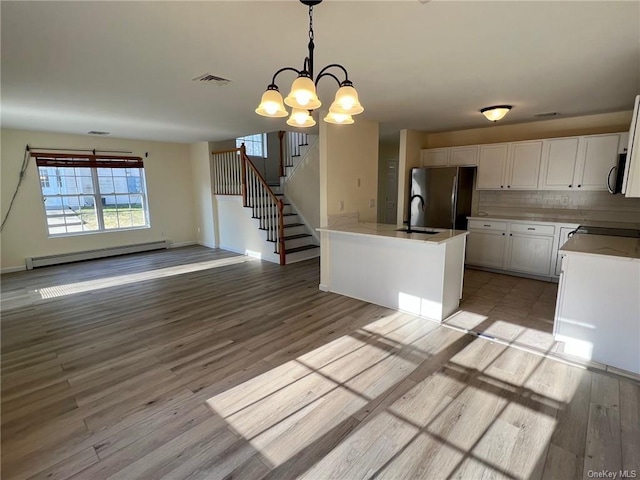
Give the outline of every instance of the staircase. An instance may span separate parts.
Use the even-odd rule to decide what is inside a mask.
[[[283,222],[285,253],[286,264],[317,257],[319,254],[319,247],[315,242],[314,236],[310,233],[310,229],[306,224],[301,222],[301,217],[291,204],[287,200],[285,196],[282,192],[282,186],[279,184],[269,184],[269,186],[272,192],[283,201]]]
[[[286,152],[288,166],[284,166],[282,161],[286,153],[281,148],[281,172],[286,175],[281,177],[279,184],[267,183],[255,166],[247,156],[243,144],[241,148],[212,153],[212,191],[213,195],[241,196],[243,206],[250,211],[258,229],[263,233],[264,241],[271,245],[281,265],[318,257],[320,250],[309,227],[283,194],[283,186],[287,172],[291,173],[295,168],[295,158],[300,155],[303,144]]]

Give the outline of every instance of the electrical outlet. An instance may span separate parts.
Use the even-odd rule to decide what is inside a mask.
[[[344,201],[340,200],[338,203],[338,207],[339,211],[344,211]]]

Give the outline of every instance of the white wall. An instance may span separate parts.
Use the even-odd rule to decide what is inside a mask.
[[[144,160],[151,228],[126,231],[96,233],[64,237],[48,238],[45,214],[35,160],[31,161],[10,216],[0,237],[1,241],[0,267],[3,271],[24,268],[26,257],[66,253],[167,239],[176,244],[194,243],[195,239],[190,148],[187,144],[142,141],[6,129],[1,130],[0,182],[1,190],[1,210],[4,217],[16,185],[26,146],[71,149],[125,150],[144,158]],[[148,159],[144,157],[145,152],[149,153]]]
[[[192,175],[193,191],[194,212],[195,216],[196,241],[200,244],[213,248],[218,244],[215,233],[214,222],[214,216],[211,186],[212,181],[211,174],[211,164],[209,143],[205,142],[190,145],[190,158]]]
[[[284,186],[284,192],[295,208],[306,221],[316,234],[315,229],[320,227],[320,189],[319,144],[317,141],[311,145],[307,153],[300,161],[301,162],[294,171],[292,176],[288,179]]]
[[[251,209],[243,207],[242,196],[215,195],[213,199],[214,213],[216,224],[216,235],[219,240],[217,246],[222,249],[258,257],[272,262],[279,263],[279,256],[274,253],[275,244],[266,240],[266,232],[258,229],[258,220],[251,218]]]
[[[352,213],[357,213],[360,220],[364,222],[376,222],[379,128],[379,124],[356,118],[353,125],[337,125],[320,122],[319,144],[320,158],[320,225],[328,225],[329,217]],[[372,199],[374,204],[369,206]]]

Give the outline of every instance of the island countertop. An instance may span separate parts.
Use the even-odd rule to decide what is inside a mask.
[[[446,242],[456,237],[467,235],[470,232],[463,230],[439,229],[425,229],[438,232],[436,233],[425,233],[417,228],[411,234],[404,231],[399,231],[397,225],[359,222],[351,224],[323,227],[316,229],[320,232],[340,233],[348,235],[363,236],[372,236],[410,241],[414,242],[427,243],[438,245]]]
[[[560,248],[560,253],[567,254],[602,255],[607,256],[640,260],[640,239],[623,237],[601,235],[575,234]]]

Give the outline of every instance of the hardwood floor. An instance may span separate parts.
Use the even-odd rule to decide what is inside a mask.
[[[640,470],[640,384],[630,379],[573,366],[374,305],[318,290],[319,270],[317,259],[284,267],[217,250],[189,247],[3,275],[2,280],[2,473],[4,479],[187,479],[463,478],[556,479],[589,478],[589,471]],[[518,308],[501,310],[501,315],[518,315]],[[479,306],[483,297],[480,285],[475,291]],[[499,275],[496,283],[514,281]]]

